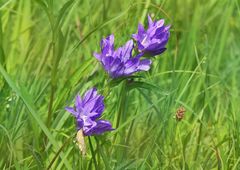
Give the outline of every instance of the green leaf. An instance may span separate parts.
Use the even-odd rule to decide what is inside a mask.
[[[133,78],[141,78],[141,76],[130,76],[128,77],[123,77],[112,79],[109,81],[109,86],[112,87],[119,85],[122,81],[127,80],[130,82],[131,82],[135,79]]]
[[[65,16],[69,10],[74,1],[75,0],[68,0],[70,1],[66,2],[60,10],[55,24],[55,30],[56,30],[61,27],[62,23],[63,19],[64,21]]]
[[[5,64],[5,57],[3,47],[3,37],[2,26],[1,11],[0,12],[0,62],[3,63],[3,67]]]
[[[39,4],[44,10],[47,14],[48,12],[48,7],[46,3],[42,0],[35,0],[35,2]]]
[[[159,94],[165,95],[169,95],[169,92],[162,92],[165,90],[163,90],[159,87],[153,84],[144,82],[142,81],[132,81],[134,82],[130,82],[128,85],[128,87],[131,91],[131,89],[140,88],[150,90],[155,92]]]
[[[39,115],[36,110],[34,105],[32,103],[34,102],[29,100],[30,98],[30,94],[28,94],[25,92],[23,92],[17,87],[15,83],[4,69],[1,63],[0,66],[0,72],[5,79],[6,81],[12,89],[23,101],[28,110],[31,115],[36,121],[36,122],[48,138],[51,144],[58,150],[59,148],[57,141],[54,138],[51,133],[45,125],[39,116]],[[68,161],[64,160],[64,162],[67,168],[70,169],[71,169],[71,167]],[[61,158],[65,157],[63,153],[59,156],[61,156]]]

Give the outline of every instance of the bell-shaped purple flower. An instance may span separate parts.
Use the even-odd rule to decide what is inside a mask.
[[[148,27],[146,31],[141,23],[138,26],[138,33],[132,35],[133,39],[136,40],[139,52],[143,54],[149,54],[153,56],[158,55],[162,53],[166,50],[166,47],[165,47],[168,41],[170,35],[169,28],[170,30],[170,26],[164,26],[164,20],[162,19],[158,21],[152,21],[151,17],[149,15],[148,18]]]
[[[65,109],[69,112],[76,118],[77,124],[77,130],[78,130],[82,129],[85,136],[97,135],[102,133],[106,131],[109,131],[114,130],[110,122],[105,120],[97,119],[100,118],[104,110],[104,102],[103,104],[104,97],[98,94],[96,89],[92,88],[86,92],[83,98],[82,98],[78,95],[77,95],[74,107],[66,107]]]
[[[112,78],[116,78],[120,77],[129,76],[136,72],[142,71],[146,71],[150,70],[151,60],[147,59],[140,59],[141,55],[138,55],[134,57],[132,55],[132,51],[134,47],[133,40],[129,40],[125,45],[121,47],[116,50],[114,50],[114,35],[109,35],[106,39],[102,39],[101,44],[100,42],[101,48],[101,54],[95,53],[94,52],[94,56],[100,61],[104,68],[107,72]]]

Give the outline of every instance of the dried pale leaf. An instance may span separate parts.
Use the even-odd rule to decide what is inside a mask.
[[[84,137],[82,129],[80,129],[77,133],[77,138],[76,136],[77,142],[77,144],[79,148],[83,155],[86,155],[86,147],[84,139]]]

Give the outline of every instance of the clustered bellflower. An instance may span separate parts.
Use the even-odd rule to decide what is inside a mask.
[[[140,55],[138,55],[134,57],[132,55],[132,51],[134,47],[133,40],[129,40],[125,45],[115,50],[114,49],[114,35],[111,35],[106,38],[102,40],[100,44],[101,48],[101,52],[100,54],[96,53],[94,53],[94,55],[101,63],[108,74],[113,78],[124,77],[129,76],[136,72],[142,71],[146,71],[150,70],[151,60],[147,59],[142,59],[141,60]]]
[[[101,40],[100,47],[101,45],[101,53],[94,53],[94,55],[101,63],[104,68],[111,78],[127,77],[137,72],[149,70],[152,62],[150,59],[143,59],[143,57],[148,56],[153,56],[158,55],[162,53],[166,50],[166,45],[168,41],[170,34],[169,30],[170,26],[164,26],[164,20],[162,19],[158,21],[153,21],[149,15],[148,18],[148,27],[145,31],[143,25],[139,24],[138,29],[138,33],[131,36],[135,41],[131,40],[127,41],[125,45],[114,50],[114,35],[111,35]],[[76,118],[80,149],[84,152],[85,148],[84,140],[81,138],[84,136],[88,136],[101,134],[107,131],[114,130],[110,122],[106,120],[99,119],[104,111],[104,105],[103,101],[104,97],[98,94],[96,89],[92,88],[86,92],[82,99],[81,96],[77,95],[74,107],[66,107],[66,110],[72,114]],[[133,55],[134,43],[136,41],[136,46],[135,55]]]
[[[74,107],[66,107],[65,109],[69,112],[76,118],[77,126],[77,131],[82,130],[84,136],[98,135],[104,133],[104,132],[114,130],[110,122],[105,120],[99,119],[101,116],[104,110],[104,102],[103,104],[104,97],[98,94],[96,89],[92,88],[86,92],[83,98],[80,97],[82,96],[77,95]]]
[[[170,35],[169,28],[170,30],[170,26],[164,26],[164,20],[162,19],[158,21],[153,21],[149,15],[148,16],[148,27],[146,31],[141,23],[138,26],[138,33],[132,35],[133,39],[137,42],[137,46],[140,53],[144,54],[148,54],[152,56],[158,55],[162,53],[166,50],[166,47],[165,47],[168,41]]]

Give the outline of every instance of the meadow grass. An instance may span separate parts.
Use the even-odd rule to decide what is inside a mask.
[[[0,148],[0,169],[141,169],[240,169],[240,52],[239,48],[240,40],[240,2],[236,0],[187,0],[183,1],[169,0],[93,0],[0,0]],[[157,19],[164,18],[166,23],[172,25],[170,38],[167,47],[167,51],[155,58],[150,71],[137,74],[136,82],[129,86],[124,93],[124,83],[120,83],[115,86],[110,86],[106,74],[101,66],[93,56],[93,52],[100,51],[99,43],[102,38],[114,32],[117,46],[121,46],[135,33],[139,22],[147,24],[147,14],[151,14]],[[102,118],[112,121],[117,130],[98,136],[86,138],[87,154],[84,158],[75,142],[76,126],[74,118],[63,108],[72,104],[77,93],[83,94],[86,90],[94,86],[98,88],[100,92],[106,96],[105,101],[106,109]],[[186,109],[185,117],[181,121],[177,121],[174,117],[177,110],[181,106]],[[121,112],[121,119],[116,118]]]

